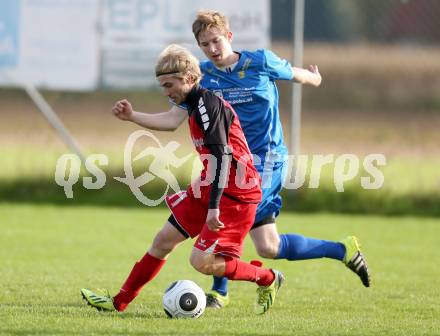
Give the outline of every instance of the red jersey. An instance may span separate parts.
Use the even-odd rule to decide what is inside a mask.
[[[253,163],[253,158],[247,143],[238,118],[230,104],[213,93],[196,85],[188,95],[184,103],[188,106],[189,124],[191,136],[197,151],[201,157],[203,168],[201,175],[201,180],[213,181],[213,185],[201,187],[202,198],[206,197],[206,193],[210,194],[211,200],[217,197],[217,206],[222,193],[227,197],[246,203],[259,203],[261,199],[260,177]],[[220,175],[220,162],[225,162],[224,158],[229,158],[229,169],[224,169]],[[221,174],[225,177],[226,181],[220,180]],[[207,155],[212,160],[206,159]]]

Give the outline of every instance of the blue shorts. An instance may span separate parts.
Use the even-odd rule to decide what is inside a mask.
[[[265,172],[263,166],[258,166],[257,169],[262,179],[262,201],[258,204],[254,224],[257,223],[270,216],[277,217],[282,206],[282,199],[279,193],[287,173],[288,161],[284,162],[277,162]]]

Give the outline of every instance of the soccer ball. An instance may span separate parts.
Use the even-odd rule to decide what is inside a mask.
[[[171,318],[199,318],[203,313],[206,306],[206,297],[204,292],[195,282],[188,280],[179,280],[172,283],[165,291],[163,298],[163,307],[166,314]]]

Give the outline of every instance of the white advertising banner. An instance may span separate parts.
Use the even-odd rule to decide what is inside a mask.
[[[60,90],[92,90],[98,87],[111,88],[144,88],[155,83],[153,68],[159,53],[169,43],[178,43],[190,48],[199,58],[204,59],[192,34],[192,23],[199,9],[213,9],[223,11],[229,18],[234,37],[233,45],[236,50],[263,48],[269,46],[270,12],[270,0],[249,0],[245,1],[229,0],[216,1],[202,0],[8,0],[0,0],[0,86],[20,85],[16,82],[25,82],[41,88]]]
[[[104,87],[117,88],[145,87],[155,82],[153,70],[157,57],[161,50],[170,43],[179,43],[190,49],[200,58],[204,58],[197,45],[192,33],[192,24],[199,9],[213,9],[221,11],[229,17],[231,28],[234,34],[233,46],[236,50],[245,49],[254,49],[268,47],[270,40],[269,34],[270,26],[270,0],[256,0],[248,1],[226,0],[218,1],[196,0],[105,0],[103,4],[102,69],[101,83]]]
[[[26,82],[43,88],[63,90],[88,90],[96,88],[99,78],[99,37],[98,32],[99,0],[1,0],[0,5],[0,84],[7,85],[17,85],[17,82]]]

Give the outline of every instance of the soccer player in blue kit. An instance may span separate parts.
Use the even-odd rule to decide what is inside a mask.
[[[297,234],[278,234],[275,221],[281,207],[281,198],[279,194],[287,168],[287,151],[284,141],[278,106],[278,92],[275,80],[289,80],[318,87],[322,80],[317,66],[313,65],[306,69],[292,67],[288,61],[281,59],[270,50],[261,49],[256,51],[234,51],[231,44],[233,35],[229,28],[228,19],[219,11],[199,11],[191,28],[200,48],[208,59],[200,64],[203,75],[201,85],[210,90],[230,103],[238,115],[251,151],[254,156],[255,165],[262,178],[263,198],[257,209],[255,221],[250,233],[258,254],[262,257],[273,259],[302,260],[321,258],[329,258],[339,260],[359,276],[364,286],[370,287],[370,277],[365,259],[360,250],[356,237],[349,236],[339,242],[310,238]],[[222,308],[229,303],[227,284],[228,280],[224,277],[214,277],[212,291],[207,294],[207,307]]]

